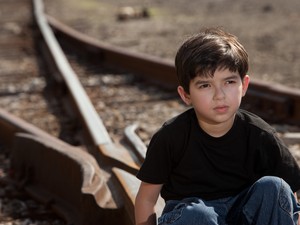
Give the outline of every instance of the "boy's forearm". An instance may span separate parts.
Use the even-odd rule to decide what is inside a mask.
[[[152,184],[143,182],[142,181],[135,200],[135,217],[136,225],[156,225],[156,218],[155,207],[160,191],[162,187],[162,184]]]
[[[147,205],[147,203],[142,204],[144,205],[137,204],[135,208],[135,215],[136,225],[156,225],[156,214],[154,210],[154,206],[152,205]]]

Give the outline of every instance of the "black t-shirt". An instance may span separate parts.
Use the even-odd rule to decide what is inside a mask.
[[[159,131],[152,138],[147,151],[146,158],[137,175],[138,178],[144,182],[156,184],[163,184],[161,195],[165,200],[176,199],[180,199],[188,197],[197,197],[209,200],[232,196],[254,183],[258,179],[266,175],[282,177],[290,186],[294,192],[300,189],[300,171],[299,167],[287,148],[277,136],[274,129],[260,118],[255,115],[243,110],[237,112],[233,126],[224,136],[216,138],[209,135],[202,130],[197,121],[194,109],[190,109],[185,112],[165,123]]]

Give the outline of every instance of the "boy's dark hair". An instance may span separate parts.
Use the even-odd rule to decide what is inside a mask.
[[[178,50],[175,60],[175,64],[179,83],[188,94],[189,92],[189,85],[191,80],[197,76],[212,76],[217,69],[228,69],[233,72],[239,71],[238,72],[242,80],[248,71],[248,55],[245,49],[238,41],[237,37],[218,28],[209,28],[187,39]]]

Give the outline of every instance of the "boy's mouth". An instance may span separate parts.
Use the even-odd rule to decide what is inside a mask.
[[[225,106],[218,106],[213,108],[215,112],[216,111],[218,113],[226,113],[228,110],[229,106],[223,105]]]

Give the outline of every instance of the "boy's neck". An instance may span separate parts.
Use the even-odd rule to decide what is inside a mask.
[[[224,123],[217,124],[213,124],[203,123],[202,121],[198,121],[199,125],[202,129],[204,131],[211,136],[216,138],[224,136],[232,127],[234,122],[234,118],[235,118],[234,116],[231,120],[227,121]]]

